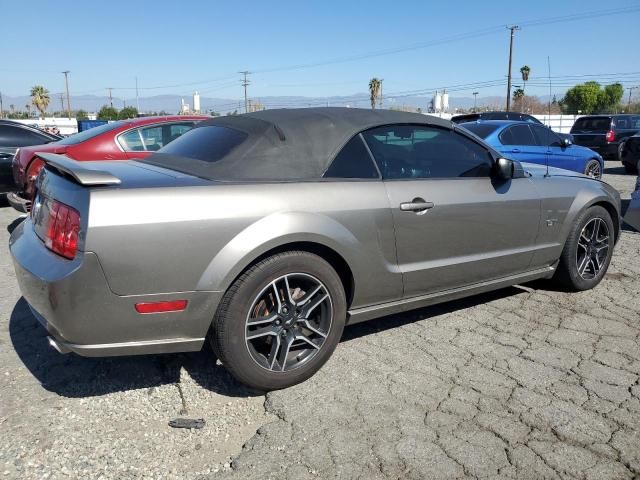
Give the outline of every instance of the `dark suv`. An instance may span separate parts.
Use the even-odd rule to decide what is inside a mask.
[[[571,130],[574,139],[574,143],[587,147],[600,153],[604,158],[615,159],[623,161],[623,154],[625,147],[625,141],[640,131],[640,115],[621,114],[617,115],[594,115],[581,117],[576,120]]]

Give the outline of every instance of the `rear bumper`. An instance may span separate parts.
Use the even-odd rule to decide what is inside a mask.
[[[31,221],[27,219],[16,228],[11,236],[10,247],[18,282],[22,293],[38,321],[45,327],[52,339],[50,343],[61,353],[74,352],[84,356],[105,356],[162,353],[199,350],[202,346],[221,296],[221,292],[179,292],[124,296],[114,294],[110,289],[96,254],[89,252],[80,253],[73,261],[66,260],[49,251],[34,234]],[[151,314],[139,314],[135,309],[136,303],[176,300],[185,298],[188,302],[185,311]]]
[[[32,202],[29,200],[23,198],[19,193],[13,192],[9,192],[7,195],[7,200],[12,207],[16,210],[22,213],[27,213],[30,211]]]

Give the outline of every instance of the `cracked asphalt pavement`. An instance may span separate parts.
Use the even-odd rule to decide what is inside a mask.
[[[230,478],[234,479],[393,478],[545,478],[626,479],[640,478],[640,233],[624,230],[606,278],[595,290],[575,294],[555,291],[544,283],[529,284],[349,327],[331,360],[315,377],[298,386],[263,396],[240,387],[213,359],[210,351],[176,355],[98,359],[59,355],[47,347],[45,334],[20,298],[7,249],[7,232],[3,229],[0,257],[0,478]],[[605,178],[628,199],[636,178],[624,175],[617,162],[608,162]],[[205,418],[206,426],[200,430],[177,430],[166,425],[171,418]],[[1,208],[0,221],[8,225],[18,216],[8,208]]]

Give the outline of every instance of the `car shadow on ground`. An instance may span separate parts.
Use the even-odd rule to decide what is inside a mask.
[[[256,396],[261,393],[248,389],[239,383],[217,362],[213,353],[208,346],[199,352],[161,355],[149,355],[102,358],[87,358],[72,354],[62,355],[49,346],[46,331],[33,316],[25,300],[21,298],[15,305],[11,315],[9,327],[10,337],[14,348],[22,362],[44,388],[65,397],[78,398],[103,395],[115,392],[154,387],[170,384],[177,384],[180,380],[180,372],[183,367],[189,374],[191,378],[204,388],[225,396],[236,397]]]
[[[604,170],[604,174],[619,175],[627,175],[626,171],[624,167],[625,166],[619,166],[617,167],[605,167]]]

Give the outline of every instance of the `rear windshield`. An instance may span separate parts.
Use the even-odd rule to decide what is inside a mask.
[[[460,126],[473,133],[479,137],[485,139],[491,134],[499,128],[499,125],[490,124],[474,122],[464,123],[460,124]]]
[[[611,127],[611,117],[582,117],[577,119],[572,128],[570,132],[607,132]]]
[[[226,127],[210,125],[192,129],[162,148],[156,153],[140,161],[181,172],[210,179],[226,179],[243,177],[242,170],[247,166],[239,164],[231,153],[247,139],[248,134],[239,130]]]
[[[95,127],[89,129],[79,133],[74,134],[61,140],[56,143],[62,145],[75,145],[95,137],[101,134],[115,129],[123,125],[125,123],[121,121],[117,121],[115,122],[109,123]]]

